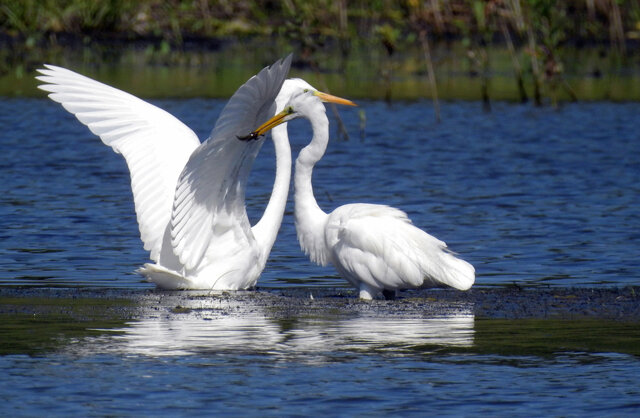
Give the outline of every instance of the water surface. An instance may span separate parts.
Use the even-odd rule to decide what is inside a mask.
[[[314,189],[320,206],[328,211],[342,204],[354,202],[386,203],[405,210],[416,224],[442,240],[477,268],[477,285],[497,285],[508,283],[563,285],[639,284],[640,262],[637,257],[640,241],[640,185],[639,104],[587,103],[566,105],[555,109],[500,103],[489,113],[482,113],[480,103],[450,102],[442,107],[443,122],[435,123],[430,101],[394,103],[363,101],[358,109],[342,109],[340,114],[350,138],[342,141],[332,119],[332,139],[326,155],[314,171]],[[148,286],[131,272],[148,260],[139,238],[126,163],[58,105],[45,99],[5,99],[0,102],[0,169],[4,175],[0,193],[0,283],[54,285],[135,287]],[[300,251],[295,237],[290,199],[281,230],[259,285],[269,287],[297,284],[333,286],[342,284],[332,269],[313,266]],[[186,122],[204,139],[225,102],[216,100],[193,99],[155,102]],[[248,185],[248,208],[251,219],[258,220],[273,186],[274,158],[272,144],[267,142],[257,160]],[[306,121],[298,120],[290,124],[294,154],[307,142],[310,134]],[[360,111],[367,117],[363,128]]]
[[[259,39],[222,43],[218,48],[208,49],[202,45],[187,46],[183,49],[158,48],[152,42],[135,45],[119,45],[108,42],[93,42],[88,46],[71,48],[64,45],[52,45],[48,48],[0,49],[0,90],[0,96],[40,97],[32,71],[48,63],[72,69],[142,97],[169,98],[228,98],[243,83],[260,69],[293,52],[294,58],[291,76],[304,78],[316,87],[356,99],[417,100],[436,96],[442,100],[481,100],[487,95],[490,101],[522,101],[511,54],[505,46],[489,46],[486,50],[489,62],[486,69],[469,55],[474,52],[463,42],[448,41],[431,45],[437,93],[430,83],[423,50],[418,47],[400,47],[389,57],[382,45],[363,48],[354,46],[346,55],[330,44],[316,50],[309,56],[289,43],[270,38],[267,43]],[[541,77],[540,93],[543,103],[571,100],[590,101],[640,101],[640,80],[636,58],[632,53],[623,57],[609,47],[594,45],[577,48],[566,45],[554,52],[562,71],[551,78]],[[523,88],[528,99],[534,100],[534,83],[527,51],[519,51]]]
[[[0,99],[0,285],[14,293],[0,299],[0,412],[10,416],[57,415],[178,415],[182,414],[251,415],[426,415],[536,415],[637,416],[640,406],[639,328],[637,322],[576,318],[489,319],[475,316],[473,306],[462,305],[436,316],[426,311],[402,313],[402,301],[365,303],[338,294],[330,298],[339,308],[302,314],[255,303],[264,293],[303,287],[311,310],[313,289],[347,286],[332,269],[313,266],[297,247],[290,200],[280,233],[259,284],[261,291],[246,296],[212,295],[194,299],[171,292],[158,292],[132,272],[149,259],[139,239],[126,164],[57,104],[44,99]],[[638,140],[640,103],[570,103],[557,109],[498,103],[488,115],[479,102],[447,102],[442,105],[442,123],[435,123],[431,103],[362,101],[359,109],[340,110],[350,140],[340,140],[332,117],[332,143],[314,175],[315,194],[325,211],[349,202],[387,203],[407,211],[415,224],[441,239],[477,268],[477,288],[508,286],[638,286],[640,144]],[[206,138],[224,102],[212,99],[154,100]],[[249,182],[248,210],[252,219],[259,219],[273,183],[274,148],[267,142],[257,160]],[[303,120],[289,124],[295,153],[306,143],[310,131]],[[66,294],[32,298],[24,287],[74,288]],[[99,298],[82,297],[88,287],[106,293]],[[630,287],[627,304],[637,299]]]
[[[5,338],[0,344],[1,410],[11,415],[35,415],[45,410],[52,415],[172,415],[179,414],[280,415],[424,415],[436,410],[441,415],[475,415],[485,413],[514,416],[549,415],[599,415],[634,416],[640,408],[639,329],[637,324],[610,321],[537,319],[513,320],[475,318],[472,307],[453,303],[448,312],[434,315],[409,309],[406,302],[363,302],[333,297],[308,301],[309,311],[293,310],[286,298],[255,293],[196,295],[192,292],[147,292],[139,290],[119,296],[115,289],[88,296],[86,291],[71,290],[18,298],[0,298],[0,330]],[[334,307],[321,309],[315,303]]]

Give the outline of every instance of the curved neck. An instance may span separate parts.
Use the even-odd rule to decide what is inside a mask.
[[[328,258],[324,236],[324,227],[328,216],[318,205],[313,193],[312,180],[312,172],[315,165],[324,155],[328,142],[328,121],[324,112],[308,119],[311,123],[313,131],[313,137],[310,143],[300,151],[296,164],[294,181],[295,189],[295,222],[299,241],[302,248],[310,257],[312,261],[322,265],[326,265]]]
[[[291,166],[292,162],[290,145],[288,137],[286,123],[276,127],[272,131],[272,138],[274,143],[276,158],[276,171],[274,184],[270,198],[264,213],[260,220],[252,229],[255,238],[266,261],[266,259],[274,243],[283,218],[288,195],[291,176]]]
[[[319,117],[309,118],[312,126],[313,134],[311,142],[301,150],[296,161],[295,176],[294,180],[295,186],[295,199],[296,209],[314,210],[316,209],[322,212],[317,203],[313,193],[312,178],[312,174],[314,166],[323,156],[327,148],[329,136],[328,133],[328,120],[323,112]],[[325,123],[321,123],[324,119]]]

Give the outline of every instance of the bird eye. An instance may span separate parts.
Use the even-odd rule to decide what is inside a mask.
[[[287,109],[287,114],[293,114],[294,112],[294,110],[292,106],[289,106]]]
[[[303,92],[306,93],[310,91],[309,89],[304,89]]]

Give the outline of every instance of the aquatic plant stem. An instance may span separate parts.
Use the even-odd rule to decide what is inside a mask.
[[[532,28],[529,24],[527,27],[527,32],[529,45],[531,60],[531,66],[533,78],[534,88],[534,102],[536,106],[542,106],[541,94],[540,77],[540,73],[539,64],[537,56],[537,46],[533,32]]]
[[[423,51],[424,58],[427,66],[429,80],[432,92],[432,98],[434,106],[434,110],[436,122],[440,122],[441,120],[437,86],[435,74],[432,59],[430,48],[426,32],[426,28],[419,31],[419,38]]]
[[[511,35],[503,17],[500,23],[501,28],[506,42],[509,53],[511,57],[517,82],[519,98],[521,103],[528,102],[528,97],[524,85],[522,70],[521,66],[516,54]]]

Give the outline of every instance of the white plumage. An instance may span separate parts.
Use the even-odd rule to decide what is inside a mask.
[[[457,258],[448,250],[445,243],[414,226],[404,212],[388,206],[367,204],[351,204],[339,207],[329,215],[325,228],[325,237],[334,264],[343,277],[355,286],[375,296],[382,289],[392,290],[446,285],[463,290],[469,289],[474,282],[474,270],[471,265]]]
[[[328,121],[323,103],[313,92],[306,89],[294,95],[281,114],[273,117],[281,123],[297,117],[303,117],[311,121],[313,137],[310,143],[302,149],[296,161],[295,178],[295,223],[301,247],[311,260],[321,265],[332,264],[341,275],[360,291],[360,298],[367,299],[375,298],[385,291],[446,285],[462,290],[470,289],[475,279],[475,271],[472,265],[456,257],[443,242],[414,226],[403,211],[387,206],[370,204],[350,204],[339,207],[329,214],[320,209],[314,197],[311,180],[313,167],[323,157],[328,141]]]
[[[131,184],[141,239],[155,264],[147,263],[138,271],[160,287],[198,289],[244,289],[254,286],[264,267],[281,223],[288,192],[291,167],[291,154],[288,141],[277,141],[274,135],[277,158],[276,178],[272,196],[261,220],[252,228],[247,217],[244,201],[246,182],[254,160],[264,141],[262,137],[251,141],[240,141],[237,137],[246,135],[274,114],[276,109],[275,101],[290,67],[291,56],[263,70],[238,89],[223,110],[209,138],[201,144],[194,132],[170,114],[132,95],[66,69],[50,65],[38,71],[43,75],[36,77],[45,83],[38,87],[50,93],[49,97],[73,114],[106,144],[125,157],[131,176]]]

